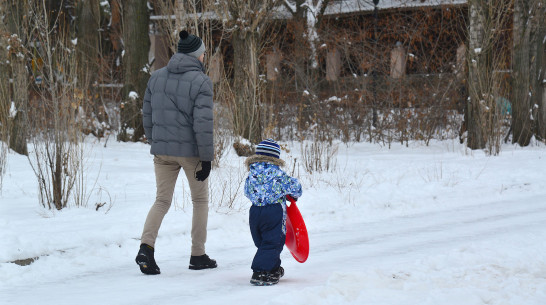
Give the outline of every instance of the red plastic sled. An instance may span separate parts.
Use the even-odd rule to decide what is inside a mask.
[[[291,196],[287,196],[287,199],[291,202],[290,206],[287,205],[286,237],[285,245],[290,251],[292,255],[298,262],[302,263],[306,261],[308,257],[309,253],[309,242],[307,230],[302,216],[297,206],[295,200]]]

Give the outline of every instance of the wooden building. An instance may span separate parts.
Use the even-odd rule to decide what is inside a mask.
[[[459,108],[466,98],[466,93],[463,88],[466,77],[465,70],[468,15],[467,0],[380,0],[376,5],[370,0],[331,0],[317,29],[318,39],[315,43],[317,70],[306,76],[310,66],[309,53],[309,44],[304,37],[295,37],[295,21],[285,7],[280,6],[274,16],[270,32],[273,38],[268,37],[268,42],[260,54],[262,70],[271,91],[282,92],[277,99],[288,102],[298,98],[310,83],[318,97],[341,96],[347,95],[366,101],[379,100],[394,106],[407,106],[428,105],[438,101],[439,96],[444,97],[443,103],[452,103],[454,108]],[[208,63],[209,75],[218,83],[227,72],[228,79],[232,58],[229,35],[221,35],[229,40],[214,42],[221,46],[221,53]],[[166,64],[165,38],[161,32],[152,37],[154,69]],[[506,57],[506,72],[509,68],[509,53]],[[212,13],[208,18],[215,18]],[[159,18],[152,16],[152,20]]]

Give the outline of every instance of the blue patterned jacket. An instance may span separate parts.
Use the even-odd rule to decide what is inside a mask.
[[[271,157],[259,155],[255,155],[248,158],[245,162],[249,170],[249,174],[245,182],[244,192],[246,197],[250,199],[253,205],[258,206],[281,203],[285,209],[286,195],[290,195],[295,198],[302,196],[302,187],[298,180],[289,176],[280,168],[285,164],[283,160]]]

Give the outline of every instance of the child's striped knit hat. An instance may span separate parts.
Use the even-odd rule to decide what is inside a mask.
[[[281,153],[279,144],[275,141],[272,139],[268,138],[259,143],[256,148],[256,154],[259,155],[263,155],[278,158],[280,158],[280,153]]]

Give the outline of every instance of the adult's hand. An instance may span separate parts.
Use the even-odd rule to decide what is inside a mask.
[[[211,161],[200,161],[201,163],[202,168],[201,170],[196,172],[195,176],[198,181],[203,181],[207,179],[210,173],[211,169]]]

